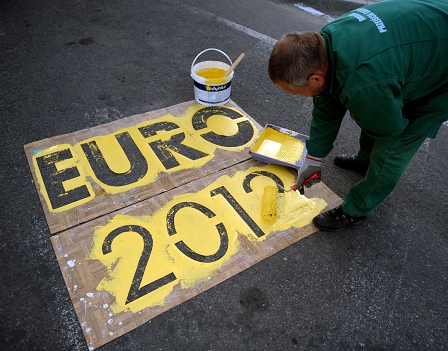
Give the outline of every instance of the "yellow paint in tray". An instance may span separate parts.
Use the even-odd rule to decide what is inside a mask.
[[[292,164],[296,164],[302,158],[305,147],[305,143],[301,140],[280,132],[272,128],[266,128],[258,140],[253,147],[252,151],[272,159]]]

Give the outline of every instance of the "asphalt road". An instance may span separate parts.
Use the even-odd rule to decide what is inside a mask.
[[[241,1],[173,0],[75,0],[71,1],[3,0],[0,4],[0,116],[1,174],[0,230],[1,244],[0,271],[0,350],[88,350],[49,240],[50,235],[22,145],[38,140],[91,127],[132,115],[169,106],[193,99],[193,83],[188,73],[193,59],[204,48],[217,47],[235,59],[244,51],[247,55],[235,72],[231,99],[262,125],[272,123],[307,134],[311,117],[311,99],[289,96],[269,81],[266,70],[272,44],[285,32],[293,30],[319,30],[326,22],[325,18],[312,15],[294,6],[294,1],[245,0]],[[448,237],[447,233],[448,195],[448,127],[443,125],[436,140],[427,141],[418,152],[396,189],[364,224],[337,234],[317,232],[104,346],[102,350],[428,350],[448,350]],[[323,182],[343,198],[360,176],[336,168],[331,160],[338,153],[356,153],[359,128],[346,117],[334,148],[323,166]],[[334,18],[348,6],[332,0],[319,9]]]

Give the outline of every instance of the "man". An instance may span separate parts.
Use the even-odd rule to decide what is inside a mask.
[[[337,166],[364,174],[364,178],[353,186],[341,206],[316,216],[312,221],[320,230],[337,231],[362,222],[391,193],[416,152],[426,138],[435,138],[438,131],[444,121],[448,120],[448,0],[385,0],[353,11],[338,18],[327,25],[319,32],[286,33],[273,48],[269,61],[268,71],[272,81],[289,93],[313,97],[314,108],[310,131],[310,138],[307,142],[308,155],[298,174],[297,187],[309,186],[321,179],[312,179],[312,174],[321,172],[321,163],[331,150],[342,120],[347,110],[361,129],[359,153],[351,156],[341,155],[333,159]]]

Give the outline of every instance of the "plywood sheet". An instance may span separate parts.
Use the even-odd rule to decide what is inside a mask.
[[[132,116],[92,128],[31,143],[24,146],[27,157],[51,233],[53,234],[177,187],[208,174],[213,173],[250,158],[248,151],[263,128],[232,101],[221,107],[205,107],[191,101],[162,109]]]
[[[306,190],[306,198],[296,193],[285,193],[282,189],[292,184],[294,177],[285,167],[264,164],[250,159],[193,181],[53,236],[51,240],[66,284],[89,348],[94,349],[122,335],[144,323],[313,233],[317,230],[310,222],[311,218],[321,211],[337,206],[343,201],[321,182]],[[262,219],[261,206],[264,187],[277,184],[279,201],[282,205],[275,221]]]

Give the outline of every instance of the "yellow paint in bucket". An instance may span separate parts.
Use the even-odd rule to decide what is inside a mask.
[[[210,67],[212,68],[207,68],[201,69],[198,73],[197,71],[197,75],[206,79],[206,90],[210,92],[211,91],[212,91],[211,85],[214,84],[224,84],[226,80],[226,78],[222,76],[225,74],[226,70],[222,68],[214,67]]]
[[[213,50],[222,53],[229,61],[231,65],[233,63],[228,56],[221,50],[210,48],[199,53],[193,61],[191,68],[191,76],[194,81],[194,88],[195,100],[199,103],[206,106],[218,106],[226,103],[230,100],[231,82],[233,75],[233,70],[227,77],[223,77],[224,73],[230,68],[230,65],[226,63],[218,61],[205,61],[196,63],[196,61],[200,55],[207,51]]]
[[[212,67],[210,68],[205,68],[196,73],[198,74],[197,75],[207,79],[207,80],[211,80],[215,81],[215,80],[219,81],[223,81],[225,80],[224,75],[226,71],[225,69],[217,67]]]

